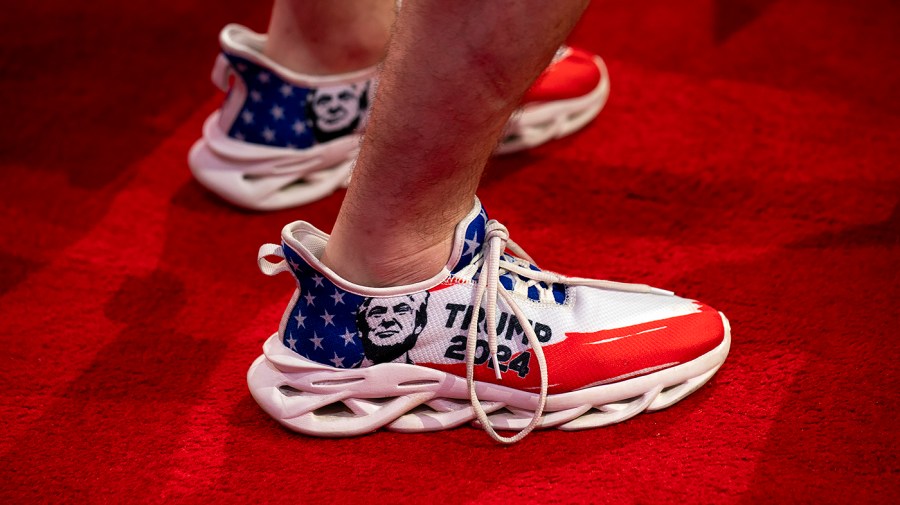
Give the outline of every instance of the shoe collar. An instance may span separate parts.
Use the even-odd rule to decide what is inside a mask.
[[[219,41],[223,52],[229,55],[236,56],[265,67],[286,81],[296,86],[308,88],[315,88],[369,80],[377,76],[378,66],[373,66],[352,72],[330,75],[317,75],[305,74],[293,71],[279,64],[263,53],[263,49],[267,40],[267,34],[257,33],[242,25],[232,23],[222,29],[219,36]]]
[[[460,222],[456,227],[450,256],[446,265],[436,274],[428,279],[409,285],[376,288],[360,285],[344,279],[320,261],[330,235],[303,221],[296,221],[285,226],[282,231],[282,247],[286,259],[296,276],[306,276],[323,275],[340,288],[349,292],[368,297],[381,297],[405,295],[431,289],[446,281],[455,272],[470,264],[480,253],[483,245],[487,215],[480,201],[476,197],[472,210]]]

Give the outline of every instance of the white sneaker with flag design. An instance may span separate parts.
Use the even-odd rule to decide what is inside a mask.
[[[281,245],[267,244],[260,249],[259,264],[265,274],[292,272],[298,284],[277,331],[264,343],[264,353],[251,366],[247,379],[253,397],[265,411],[291,430],[317,436],[352,436],[384,428],[401,432],[433,431],[477,421],[497,441],[514,442],[538,426],[573,430],[602,426],[625,420],[643,411],[668,407],[703,385],[721,367],[730,347],[730,328],[723,314],[701,303],[650,286],[568,277],[540,270],[510,239],[502,224],[488,219],[479,202],[457,227],[452,254],[445,268],[433,278],[413,285],[372,289],[343,280],[319,260],[329,237],[306,222],[295,222],[283,228]],[[513,437],[501,437],[495,430],[517,430]]]
[[[195,143],[188,156],[189,166],[198,182],[227,201],[242,207],[258,210],[272,210],[301,205],[326,197],[348,182],[377,83],[377,68],[373,67],[349,73],[325,76],[307,75],[291,71],[262,53],[268,36],[231,23],[220,32],[221,51],[212,71],[212,82],[227,94],[223,105],[205,121],[202,138]],[[534,147],[577,131],[595,118],[605,104],[609,93],[609,80],[604,62],[599,57],[579,49],[562,47],[548,67],[528,91],[521,106],[508,122],[497,152],[506,153]]]

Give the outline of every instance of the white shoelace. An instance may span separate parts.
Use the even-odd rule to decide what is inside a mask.
[[[519,441],[540,424],[548,394],[548,376],[544,354],[536,333],[510,292],[500,287],[500,277],[503,271],[517,274],[522,278],[529,279],[529,285],[534,285],[532,281],[545,283],[550,286],[554,284],[579,285],[626,292],[666,294],[671,296],[671,292],[640,284],[631,284],[600,280],[566,277],[555,273],[535,270],[500,257],[508,249],[515,256],[534,264],[533,260],[514,242],[510,240],[506,227],[494,219],[486,223],[486,233],[481,256],[458,274],[473,274],[481,267],[473,302],[473,314],[479,314],[485,297],[485,325],[487,332],[489,352],[497,380],[502,380],[498,359],[498,341],[496,319],[498,296],[509,306],[517,318],[537,361],[540,378],[540,389],[538,402],[531,421],[526,427],[511,437],[500,436],[493,427],[477,396],[474,375],[475,360],[479,324],[475,321],[470,324],[467,337],[466,358],[467,381],[472,406],[481,425],[491,438],[498,442],[509,444]]]

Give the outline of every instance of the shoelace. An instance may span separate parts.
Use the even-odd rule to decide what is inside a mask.
[[[579,285],[619,291],[672,295],[672,292],[640,284],[631,284],[600,280],[569,277],[550,272],[533,270],[514,261],[509,261],[500,257],[508,249],[514,256],[536,264],[524,250],[509,238],[508,229],[496,220],[486,222],[486,233],[481,256],[465,269],[466,273],[473,274],[481,267],[473,302],[473,314],[479,314],[486,296],[484,308],[489,352],[497,380],[502,380],[498,360],[498,342],[496,318],[498,297],[502,298],[514,313],[523,329],[537,362],[540,376],[540,389],[538,402],[531,421],[526,427],[511,437],[500,436],[493,427],[477,396],[474,377],[475,359],[479,324],[471,324],[468,331],[466,353],[466,370],[471,404],[480,423],[491,438],[500,443],[512,444],[522,439],[540,424],[547,399],[548,379],[546,364],[541,344],[526,316],[521,310],[510,292],[500,286],[500,277],[503,271],[517,274],[524,278],[549,284]]]

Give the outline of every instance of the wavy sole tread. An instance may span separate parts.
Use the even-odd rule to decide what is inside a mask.
[[[464,378],[420,366],[401,364],[386,364],[360,369],[336,369],[304,359],[284,348],[276,333],[264,345],[264,354],[255,360],[248,373],[248,383],[253,397],[265,411],[289,429],[314,436],[337,437],[360,435],[383,429],[406,433],[429,432],[457,427],[469,423],[477,424]],[[605,426],[623,421],[643,412],[667,408],[695,391],[710,379],[724,362],[730,347],[730,327],[726,318],[722,315],[726,336],[717,348],[691,361],[646,375],[619,382],[549,396],[539,427],[578,430]],[[493,428],[501,430],[519,430],[529,424],[539,395],[479,381],[475,386]]]

